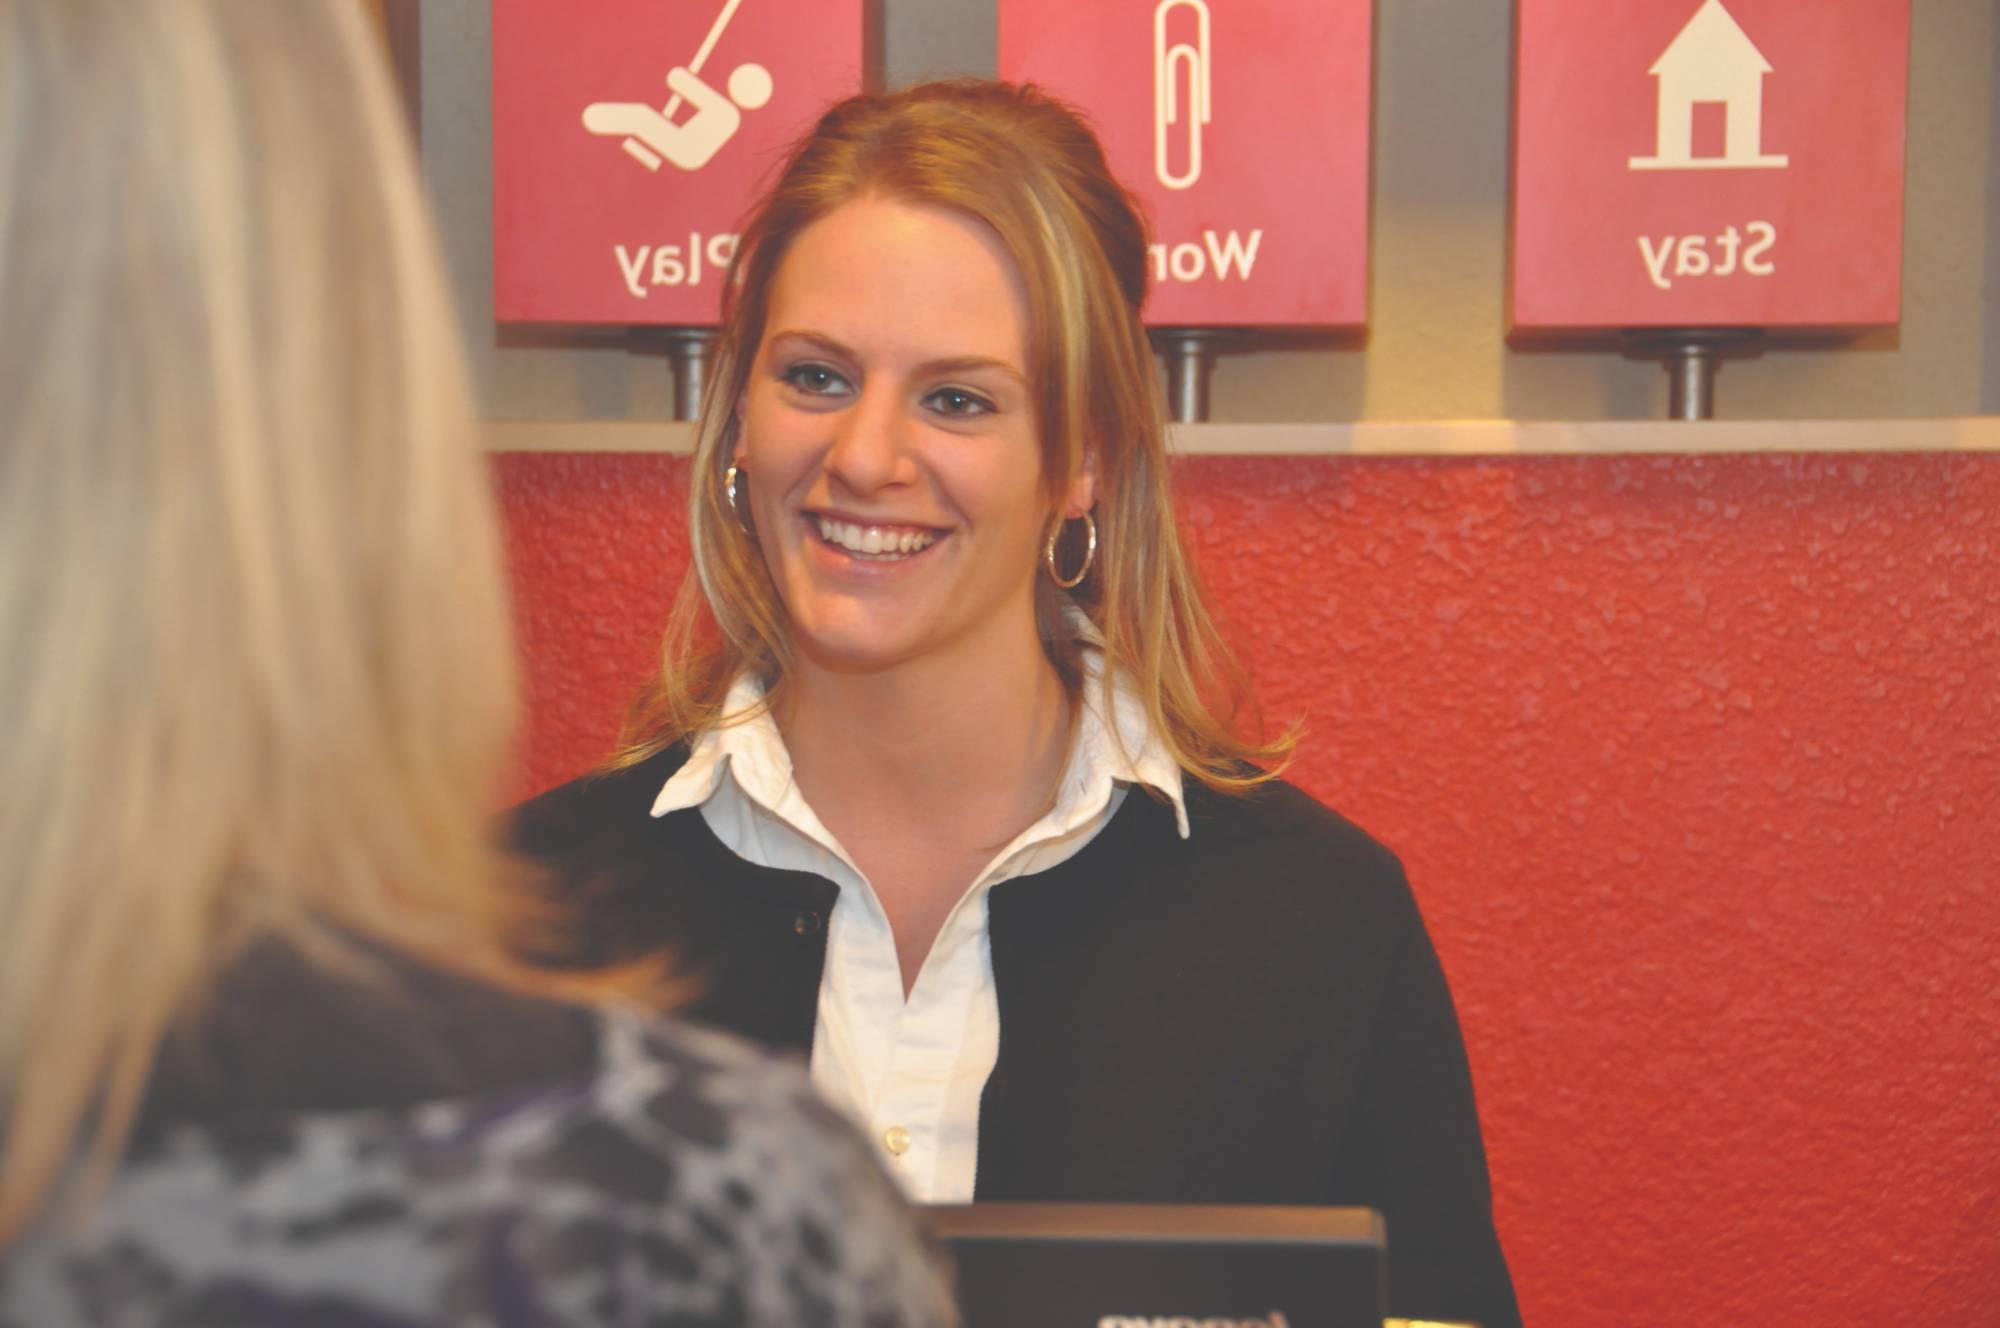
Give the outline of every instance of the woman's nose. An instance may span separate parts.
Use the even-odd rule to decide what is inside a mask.
[[[828,474],[849,491],[865,496],[910,479],[915,469],[908,451],[908,425],[895,392],[871,387],[864,389],[851,408],[841,414],[825,464]]]

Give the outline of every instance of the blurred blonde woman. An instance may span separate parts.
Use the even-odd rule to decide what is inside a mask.
[[[629,748],[610,770],[547,793],[521,812],[520,842],[575,880],[578,911],[603,955],[642,954],[672,938],[712,976],[694,1011],[724,1027],[809,1054],[815,1082],[865,1127],[907,1192],[925,1201],[1052,1200],[1368,1205],[1387,1215],[1393,1312],[1505,1328],[1520,1317],[1495,1229],[1473,1086],[1445,978],[1398,861],[1359,829],[1279,778],[1290,745],[1245,730],[1249,694],[1182,551],[1169,484],[1159,378],[1139,315],[1146,288],[1146,229],[1083,121],[1035,90],[967,79],[854,98],[832,107],[798,146],[746,226],[692,468],[692,572]]]
[[[504,956],[552,944],[552,932],[484,831],[514,716],[513,656],[494,519],[443,284],[393,91],[357,0],[0,0],[0,1324],[625,1323],[673,1310],[687,1323],[931,1323],[950,1317],[932,1258],[866,1150],[820,1109],[802,1080],[712,1035],[597,1013],[589,1000],[664,999],[655,963],[556,976]]]

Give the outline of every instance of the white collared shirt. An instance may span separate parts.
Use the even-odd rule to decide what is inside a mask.
[[[987,929],[987,891],[1001,881],[1050,869],[1077,853],[1107,825],[1132,784],[1148,785],[1171,799],[1182,839],[1189,835],[1180,768],[1152,731],[1139,700],[1120,687],[1110,723],[1103,716],[1098,654],[1090,650],[1078,731],[1052,808],[999,852],[949,913],[905,1000],[894,935],[873,887],[799,793],[782,735],[768,713],[704,733],[656,798],[653,816],[697,806],[711,831],[739,857],[761,866],[810,872],[834,881],[841,894],[831,917],[811,1057],[812,1078],[822,1093],[861,1125],[913,1200],[931,1203],[969,1202],[975,1185],[980,1098],[999,1053],[999,1015]],[[755,680],[740,677],[729,694],[725,714],[754,708],[763,693]]]

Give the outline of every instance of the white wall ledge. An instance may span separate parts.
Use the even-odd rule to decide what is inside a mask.
[[[1520,421],[1496,420],[1330,423],[1213,423],[1172,427],[1172,448],[1181,455],[1288,456],[1467,456],[1630,454],[1721,454],[1859,452],[2000,452],[2000,416],[1903,419],[1648,421]],[[692,424],[657,421],[491,420],[484,423],[487,448],[494,452],[562,453],[691,452],[695,433]]]

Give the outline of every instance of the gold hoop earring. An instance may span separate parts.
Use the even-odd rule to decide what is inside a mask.
[[[740,469],[738,465],[732,462],[725,471],[723,482],[725,497],[739,527],[747,534],[751,533],[751,528],[746,520],[739,500],[739,483]]]
[[[1057,571],[1056,560],[1058,541],[1067,522],[1060,520],[1051,531],[1045,544],[1044,555],[1045,568],[1052,582],[1058,587],[1066,590],[1075,588],[1082,582],[1092,568],[1098,545],[1097,530],[1093,519],[1087,511],[1079,518],[1085,523],[1087,539],[1086,552],[1081,565],[1072,576],[1066,579]]]

